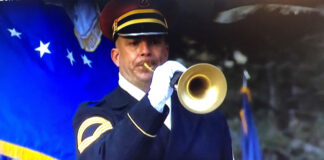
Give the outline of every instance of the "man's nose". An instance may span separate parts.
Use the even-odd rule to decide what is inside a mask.
[[[148,42],[146,41],[141,41],[139,45],[140,52],[141,56],[149,56],[151,54],[150,51],[150,47]]]

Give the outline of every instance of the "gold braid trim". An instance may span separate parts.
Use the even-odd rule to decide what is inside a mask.
[[[156,136],[157,135],[152,135],[146,132],[138,126],[132,118],[128,112],[127,115],[128,117],[138,130],[145,135],[151,138],[155,138]]]

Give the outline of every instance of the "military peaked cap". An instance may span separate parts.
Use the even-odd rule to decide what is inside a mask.
[[[161,12],[153,7],[152,6],[151,1],[147,0],[110,0],[105,6],[100,15],[100,27],[104,36],[111,40],[116,40],[118,36],[134,36],[157,35],[163,35],[168,34],[168,26],[165,18]]]

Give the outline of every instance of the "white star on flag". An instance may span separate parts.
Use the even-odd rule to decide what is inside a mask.
[[[67,49],[67,51],[68,55],[66,56],[70,61],[70,62],[73,67],[73,62],[75,62],[75,59],[73,57],[73,53]]]
[[[19,37],[17,38],[21,39],[20,35],[23,33],[21,33],[16,31],[15,28],[10,29],[8,28],[9,33],[10,31],[11,37],[17,36],[15,37]]]
[[[83,60],[84,64],[86,64],[91,68],[93,67],[91,65],[92,61],[87,58],[86,55],[82,55],[84,56],[81,56]]]
[[[42,41],[40,41],[40,47],[36,48],[35,51],[39,51],[40,53],[40,55],[41,59],[45,52],[46,53],[51,54],[51,53],[48,49],[50,42],[49,42],[44,45]]]

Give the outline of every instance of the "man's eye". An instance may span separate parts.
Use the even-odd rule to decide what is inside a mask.
[[[151,43],[157,45],[155,44],[160,44],[161,43],[161,39],[156,38],[152,38],[154,39],[151,39]]]
[[[139,43],[139,41],[135,40],[129,43],[132,45],[138,45]]]

